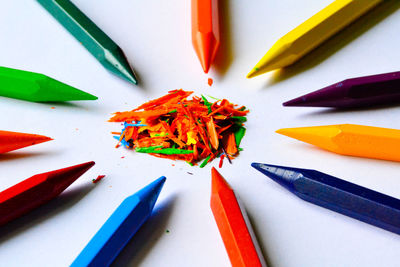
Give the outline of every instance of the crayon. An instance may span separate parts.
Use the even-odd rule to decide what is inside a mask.
[[[400,103],[400,72],[394,72],[392,73],[388,73],[349,79],[334,84],[283,103],[283,106],[323,107],[340,108],[351,108],[370,107],[387,104]]]
[[[211,199],[210,203],[213,214],[218,227],[231,263],[233,267],[246,267],[266,266],[266,264],[258,244],[246,213],[239,199],[226,181],[216,169],[212,167],[212,180]]]
[[[82,44],[105,68],[122,78],[132,83],[137,84],[137,79],[124,53],[121,48],[79,9],[69,0],[37,0],[52,16]]]
[[[97,97],[73,87],[58,81],[45,75],[37,73],[3,67],[0,67],[0,96],[35,102],[58,102],[82,100],[96,100]]]
[[[0,154],[30,146],[53,140],[53,139],[45,136],[34,134],[21,133],[17,132],[3,131],[0,130]]]
[[[114,212],[100,229],[81,252],[71,265],[71,267],[86,266],[109,266],[120,252],[143,224],[150,216],[166,178],[160,177],[136,193],[126,198]]]
[[[35,175],[1,192],[0,193],[0,226],[25,214],[57,197],[59,195],[77,179],[95,164],[93,161],[61,169]]]
[[[314,170],[288,167],[257,163],[252,163],[252,166],[300,198],[306,201],[342,214],[397,234],[400,234],[400,200],[392,197],[372,190],[346,181],[330,175]]]
[[[342,124],[340,125],[335,125],[293,128],[286,128],[278,130],[277,133],[288,136],[332,152],[344,155],[395,161],[400,161],[400,130],[351,124]]]
[[[264,73],[291,65],[324,42],[338,32],[384,0],[336,0],[316,14],[288,33],[277,41],[272,47],[248,74],[246,78],[251,78]]]
[[[210,66],[214,59],[218,50],[220,42],[219,24],[218,5],[218,0],[192,0],[191,4],[192,16],[192,43],[195,51],[200,61],[202,67],[205,73],[208,73]]]

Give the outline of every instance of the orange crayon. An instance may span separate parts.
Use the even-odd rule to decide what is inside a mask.
[[[246,214],[234,192],[229,185],[216,169],[212,167],[212,181],[211,204],[211,208],[222,238],[231,263],[233,267],[249,267],[266,266],[266,264]]]
[[[0,131],[0,153],[5,153],[14,150],[33,145],[41,143],[52,140],[54,139],[45,136],[33,134],[22,133],[6,131]]]
[[[371,158],[394,161],[400,161],[400,130],[351,124],[342,124],[340,125],[335,125],[308,127],[290,128],[281,129],[276,132],[299,140],[316,146],[338,154],[361,157]]]
[[[192,40],[193,46],[195,50],[205,73],[208,73],[211,64],[214,59],[219,46],[220,41],[219,32],[219,27],[218,4],[218,0],[192,0],[191,4],[192,12]]]

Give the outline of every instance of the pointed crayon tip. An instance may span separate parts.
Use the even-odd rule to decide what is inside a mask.
[[[66,84],[49,77],[45,76],[44,79],[38,81],[40,88],[37,94],[37,102],[60,102],[69,101],[90,100],[97,100],[97,97],[88,93]]]
[[[136,84],[138,83],[135,74],[128,61],[127,58],[121,48],[118,47],[113,50],[105,50],[104,58],[102,61],[104,66],[110,71],[131,83]]]
[[[15,150],[34,145],[53,140],[52,138],[46,136],[34,134],[20,133],[18,132],[0,131],[0,153],[3,153]]]
[[[291,137],[290,135],[292,131],[290,130],[294,128],[281,128],[283,129],[279,129],[275,131],[276,133]]]
[[[57,185],[56,189],[60,192],[64,190],[82,175],[92,167],[96,163],[93,161],[89,161],[91,162],[88,162],[72,166],[56,170],[40,174],[38,175],[42,175],[47,176],[47,181],[49,181],[53,182]]]
[[[261,59],[249,73],[246,78],[251,78],[265,73],[270,71],[277,70],[292,64],[296,59],[298,57],[287,50],[291,45],[291,43],[288,43],[279,39],[271,48]]]
[[[138,84],[138,81],[136,76],[133,70],[130,66],[127,60],[123,67],[122,65],[119,67],[119,71],[120,71],[123,77],[127,81],[136,85]]]
[[[146,186],[140,190],[136,193],[134,195],[138,197],[143,201],[147,202],[150,206],[150,210],[152,210],[156,202],[161,191],[166,180],[166,177],[162,176]]]
[[[334,125],[329,125],[325,126],[300,127],[294,128],[285,128],[277,130],[276,133],[278,133],[298,140],[304,142],[314,145],[327,150],[339,153],[339,148],[335,142],[334,138],[342,132],[340,126]]]
[[[212,177],[212,185],[211,192],[212,194],[216,194],[220,191],[224,189],[232,190],[230,186],[220,173],[213,167],[211,171]]]
[[[310,107],[341,107],[350,101],[351,101],[351,97],[349,95],[347,98],[343,90],[344,90],[346,81],[335,84],[313,92],[306,94],[283,103],[283,106],[289,106]]]
[[[296,177],[300,174],[299,171],[300,169],[286,167],[282,166],[274,165],[259,163],[252,163],[251,166],[262,173],[281,185],[291,191],[293,191],[293,182]]]
[[[258,67],[257,69],[256,67],[252,69],[246,76],[246,78],[251,78],[255,77],[259,75],[258,72]]]
[[[127,80],[132,83],[136,85],[138,84],[138,81],[136,76],[133,70],[131,68],[128,75],[126,75]]]
[[[214,59],[215,56],[219,45],[217,41],[212,32],[206,33],[204,33],[198,32],[193,40],[193,45],[194,47],[201,64],[204,72],[208,73],[211,64]]]
[[[306,103],[306,99],[305,101],[304,97],[299,97],[285,102],[284,101],[283,106],[304,106],[302,105]]]
[[[33,145],[45,142],[54,140],[55,139],[46,136],[40,135],[33,135],[32,140],[31,138],[32,144]]]

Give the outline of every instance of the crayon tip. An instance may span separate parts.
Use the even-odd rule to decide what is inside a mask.
[[[252,78],[258,75],[257,72],[258,72],[258,68],[254,67],[246,76],[246,78]]]
[[[40,88],[37,94],[37,102],[58,102],[69,101],[90,100],[97,100],[97,97],[88,93],[66,84],[49,77],[45,76],[44,79],[38,81]]]
[[[212,32],[204,33],[198,32],[193,40],[193,45],[194,47],[201,64],[204,72],[208,73],[211,64],[214,59],[215,56],[219,45],[213,33]]]
[[[47,176],[47,181],[55,182],[56,186],[56,190],[60,192],[64,190],[82,175],[92,167],[96,163],[93,161],[89,161],[91,162],[88,162],[72,166],[56,170],[40,174],[41,175],[43,175]]]
[[[15,150],[34,145],[53,140],[52,138],[46,136],[34,134],[21,133],[15,132],[4,131],[0,131],[0,153],[3,153]]]
[[[304,142],[332,151],[336,151],[338,153],[339,148],[334,142],[333,138],[340,134],[343,131],[338,127],[333,125],[333,126],[328,125],[326,126],[302,127],[294,128],[285,128],[277,130],[276,133],[278,133],[298,140]]]
[[[288,190],[293,191],[293,181],[300,175],[299,170],[299,169],[280,166],[260,163],[252,163],[251,166],[262,173],[270,178],[282,186],[288,189]]]
[[[149,204],[150,210],[152,210],[154,206],[166,180],[166,177],[162,176],[146,186],[140,190],[136,193],[134,195],[138,197],[143,201]]]
[[[128,61],[124,53],[121,48],[118,47],[114,50],[105,50],[104,58],[103,63],[110,71],[128,81],[136,85],[138,83],[135,74]]]
[[[212,186],[211,193],[213,194],[217,194],[220,190],[225,189],[232,189],[220,173],[213,167],[211,170],[212,178]]]
[[[283,106],[287,106],[318,107],[335,107],[335,105],[340,104],[340,100],[345,98],[347,102],[351,101],[352,97],[351,96],[345,97],[341,92],[336,90],[339,88],[338,84],[334,84],[333,86],[329,86],[324,88],[304,95],[293,99],[283,103]],[[339,84],[346,83],[344,81]],[[343,84],[339,87],[343,88]]]
[[[284,101],[283,106],[303,106],[303,105],[306,101],[306,99],[302,97],[299,97],[285,102]]]
[[[262,74],[270,71],[282,68],[291,64],[295,61],[296,55],[292,54],[287,50],[291,44],[289,43],[284,43],[280,39],[262,58],[250,72],[248,73],[247,78],[251,78]]]
[[[43,143],[45,142],[54,140],[55,139],[46,136],[40,135],[33,135],[31,142],[32,142],[32,145]]]

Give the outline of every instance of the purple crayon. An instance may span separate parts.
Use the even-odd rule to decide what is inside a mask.
[[[348,79],[321,89],[283,103],[283,106],[297,106],[320,107],[345,108],[350,108],[367,107],[388,104],[400,103],[400,72],[394,72],[392,73],[388,73],[376,75]]]

